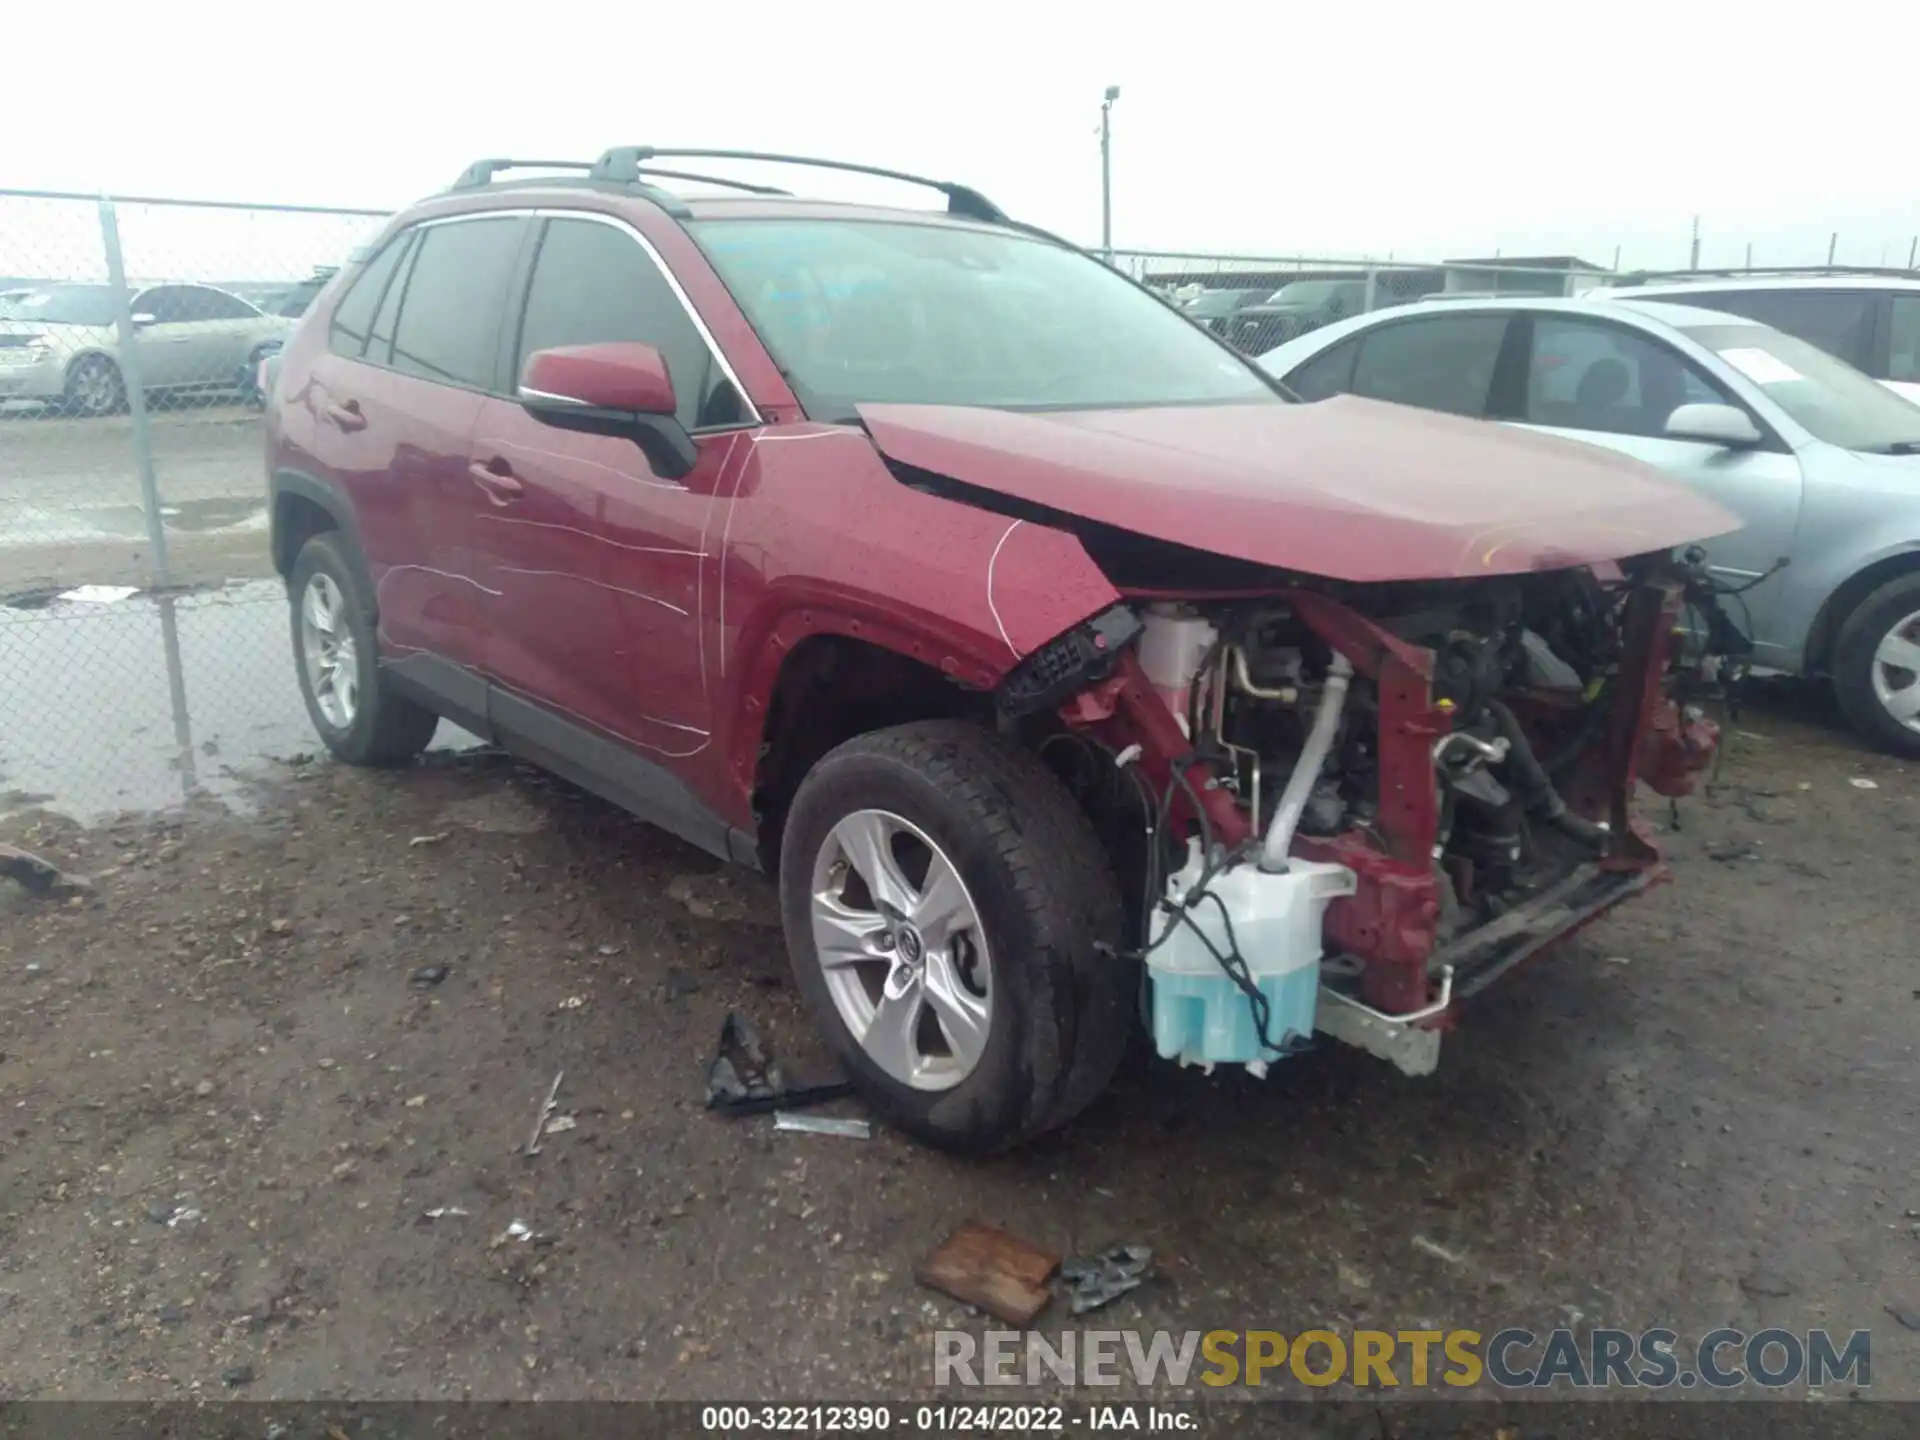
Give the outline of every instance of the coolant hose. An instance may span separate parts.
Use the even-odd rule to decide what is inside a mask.
[[[1335,650],[1310,732],[1280,799],[1266,837],[1260,864],[1263,871],[1280,872],[1287,868],[1291,842],[1335,741],[1353,671],[1350,663],[1344,655]]]
[[[1516,716],[1502,701],[1490,699],[1486,706],[1510,744],[1505,764],[1512,767],[1516,788],[1521,790],[1528,809],[1572,839],[1592,849],[1605,852],[1611,839],[1607,829],[1572,812],[1557,792],[1550,777],[1535,754]]]

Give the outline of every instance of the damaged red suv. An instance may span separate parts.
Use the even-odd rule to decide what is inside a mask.
[[[414,207],[326,287],[288,346],[268,417],[273,556],[289,587],[293,647],[311,720],[335,756],[361,765],[407,761],[446,717],[721,857],[777,875],[791,959],[804,998],[874,1107],[912,1133],[958,1151],[996,1150],[1063,1123],[1101,1093],[1138,1024],[1168,1059],[1266,1070],[1320,1033],[1426,1074],[1462,1001],[1548,944],[1665,876],[1633,808],[1635,786],[1686,793],[1718,739],[1685,691],[1702,667],[1682,620],[1709,596],[1676,548],[1735,528],[1733,517],[1635,463],[1584,446],[1350,397],[1303,405],[1197,324],[1092,256],[1008,218],[972,189],[876,172],[944,195],[939,212],[822,203],[728,181],[740,193],[694,199],[662,188],[699,159],[823,165],[790,157],[621,148],[572,176],[502,179],[512,162],[479,162],[447,193]]]

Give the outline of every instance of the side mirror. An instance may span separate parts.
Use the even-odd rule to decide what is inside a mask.
[[[526,359],[517,391],[518,401],[531,416],[558,429],[630,439],[640,447],[657,474],[668,479],[681,479],[693,469],[698,452],[689,434],[676,418],[677,401],[666,363],[654,347],[627,341],[537,350]]]
[[[139,312],[131,315],[130,320],[131,325],[136,328],[144,328],[157,323],[157,318],[154,314],[147,312]]]
[[[1733,448],[1748,447],[1762,443],[1764,438],[1747,413],[1735,406],[1715,403],[1689,403],[1677,407],[1666,421],[1665,432],[1671,438],[1691,440]]]

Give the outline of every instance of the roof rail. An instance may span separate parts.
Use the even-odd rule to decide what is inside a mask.
[[[587,162],[554,160],[531,160],[500,158],[489,158],[475,161],[464,169],[450,188],[456,191],[480,188],[489,185],[495,175],[507,170],[534,168],[570,170],[591,174],[595,166]]]
[[[684,218],[690,213],[679,197],[638,177],[620,183],[599,175],[597,162],[490,158],[477,161],[467,167],[447,193],[460,193],[489,188],[501,172],[518,169],[554,169],[579,172],[575,175],[535,177],[498,182],[504,186],[536,187],[545,185],[602,186],[614,183],[651,201],[677,218]]]
[[[778,187],[683,171],[646,166],[637,172],[642,178],[651,177],[667,178],[714,185],[759,195],[791,196],[792,192]]]
[[[645,163],[657,158],[678,159],[721,159],[793,165],[834,170],[889,179],[933,189],[947,196],[948,213],[996,224],[1009,223],[1009,217],[982,194],[970,187],[884,168],[812,157],[742,150],[626,146],[612,148],[603,153],[590,172],[595,179],[629,184],[643,179]]]

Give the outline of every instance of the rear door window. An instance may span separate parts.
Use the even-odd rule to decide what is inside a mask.
[[[184,319],[195,321],[225,321],[257,318],[260,312],[243,300],[228,293],[204,286],[186,286],[179,289]]]
[[[1693,292],[1670,297],[1673,301],[1742,316],[1798,337],[1862,369],[1868,368],[1875,296],[1870,292],[1815,290],[1759,289]]]
[[[424,227],[401,300],[392,349],[392,367],[427,380],[484,390],[494,388],[505,301],[525,223],[518,216],[490,216],[485,218],[435,224]]]
[[[1352,377],[1352,392],[1370,398],[1476,418],[1485,416],[1509,321],[1504,313],[1417,318],[1380,326],[1362,335]]]
[[[141,293],[135,299],[131,308],[134,315],[147,315],[155,325],[179,323],[196,317],[191,315],[185,297],[192,293],[187,287],[173,286],[158,286]]]

